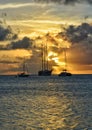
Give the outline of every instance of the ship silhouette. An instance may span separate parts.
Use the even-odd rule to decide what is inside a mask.
[[[57,75],[60,76],[72,76],[72,75],[69,71],[68,73],[67,66],[67,59],[66,52],[66,48],[64,48],[64,60],[65,64],[64,69]]]
[[[41,65],[41,70],[38,71],[38,75],[41,76],[51,76],[52,70],[53,69],[49,69],[48,58],[48,54],[47,43],[46,45],[42,45],[41,50],[41,54],[42,52],[41,57],[42,58]]]
[[[25,58],[24,60],[22,70],[23,71],[19,73],[18,72],[17,77],[26,77],[30,76],[27,72],[26,67]]]

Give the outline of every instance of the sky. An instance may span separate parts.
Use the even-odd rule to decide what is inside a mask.
[[[0,0],[0,74],[15,74],[19,73],[22,69],[23,64],[24,60],[26,63],[27,69],[30,74],[37,74],[38,72],[41,68],[41,50],[42,44],[47,44],[48,46],[48,53],[49,67],[53,69],[53,74],[57,74],[61,72],[64,67],[65,64],[64,59],[64,48],[66,48],[67,60],[67,68],[71,73],[76,74],[92,74],[92,34],[92,0],[25,0],[27,1],[21,0],[6,0],[2,1]]]

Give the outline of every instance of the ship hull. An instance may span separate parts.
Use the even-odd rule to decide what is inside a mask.
[[[16,76],[18,77],[28,77],[29,75],[30,74],[21,73]]]
[[[42,70],[38,72],[38,75],[41,76],[51,76],[52,70]]]
[[[57,76],[72,76],[72,74],[68,72],[62,72]]]

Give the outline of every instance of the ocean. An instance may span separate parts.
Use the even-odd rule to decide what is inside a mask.
[[[74,75],[69,77],[47,76],[48,77],[40,76],[21,77],[9,76],[0,76],[0,130],[92,130],[92,75]]]

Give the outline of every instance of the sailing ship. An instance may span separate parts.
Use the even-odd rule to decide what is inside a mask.
[[[26,65],[25,60],[23,64],[23,68],[22,72],[17,75],[17,77],[28,77],[29,75],[26,70]]]
[[[49,69],[48,60],[48,56],[47,43],[46,45],[42,45],[42,64],[41,69],[42,70],[38,71],[38,75],[41,76],[51,76],[52,70],[53,69]]]
[[[67,66],[67,61],[66,52],[66,48],[64,48],[64,60],[65,64],[64,68],[60,74],[57,75],[60,76],[71,76],[72,75],[69,71],[68,73]]]

